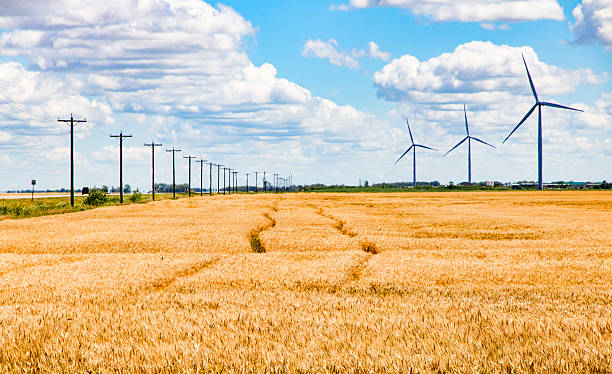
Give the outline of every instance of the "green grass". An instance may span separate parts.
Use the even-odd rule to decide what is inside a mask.
[[[108,202],[102,205],[94,206],[84,204],[85,196],[75,195],[75,207],[70,206],[70,196],[62,197],[36,198],[33,202],[30,198],[17,199],[0,199],[0,219],[5,218],[26,218],[49,215],[61,214],[81,211],[96,208],[102,206],[113,206],[120,205],[118,196],[109,196]],[[164,200],[172,198],[172,194],[162,193],[156,193],[156,200]],[[143,194],[142,199],[138,203],[152,202],[150,194]],[[129,199],[129,195],[125,195],[123,205],[133,204]],[[177,194],[177,198],[187,197],[187,194]]]
[[[401,187],[369,187],[329,186],[331,187],[315,188],[309,188],[300,191],[305,192],[331,192],[354,193],[366,192],[373,193],[413,192],[446,192],[469,191],[508,191],[512,188],[504,187],[472,186],[435,187],[427,186],[419,186],[415,188]],[[522,190],[528,190],[526,187]]]

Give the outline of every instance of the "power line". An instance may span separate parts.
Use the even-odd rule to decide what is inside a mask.
[[[24,105],[15,101],[5,94],[1,93],[0,94],[0,101],[1,101],[9,105],[11,105],[22,112],[27,113],[35,117],[40,120],[45,121],[45,122],[51,120],[52,118],[51,116],[47,117],[42,116],[32,111],[27,107]]]

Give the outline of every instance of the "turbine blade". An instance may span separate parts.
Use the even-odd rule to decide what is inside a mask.
[[[573,108],[557,104],[548,102],[540,102],[541,105],[552,107],[571,110],[582,112],[584,111],[582,110]]]
[[[522,55],[522,56],[526,70],[531,88],[531,89],[537,103],[539,101],[532,79],[529,71],[523,54]]]
[[[434,151],[438,151],[438,150],[433,148],[422,145],[418,145],[416,144],[413,146],[418,147],[419,147],[432,150]]]
[[[464,138],[457,144],[451,149],[442,156],[444,157],[452,151],[458,147],[468,139],[467,135],[465,138]]]
[[[413,136],[411,132],[411,130],[409,124],[408,118],[406,118],[406,121],[410,136],[412,144],[414,144]]]
[[[411,145],[395,162],[394,165],[398,163],[414,146],[415,145]]]
[[[534,104],[534,105],[523,118],[519,123],[512,131],[504,140],[502,143],[505,143],[512,134],[518,129],[533,112],[538,104]]]
[[[478,138],[474,137],[469,137],[472,139],[482,143],[491,147],[496,148],[496,147]]]
[[[467,116],[466,107],[464,103],[464,112],[465,120],[466,132],[469,137],[469,130]]]

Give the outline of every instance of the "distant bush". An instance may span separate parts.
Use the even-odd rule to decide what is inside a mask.
[[[101,190],[95,189],[97,190],[92,190],[84,201],[84,204],[92,206],[99,206],[104,204],[108,202],[108,198],[107,193],[102,190]]]
[[[139,191],[135,191],[129,198],[129,200],[133,203],[137,203],[141,201],[142,199],[142,195]]]

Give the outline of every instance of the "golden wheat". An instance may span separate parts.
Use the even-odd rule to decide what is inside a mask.
[[[53,372],[115,371],[134,372],[260,371],[297,372],[608,372],[612,369],[612,196],[609,192],[459,193],[232,195],[103,208],[70,214],[0,222],[0,371]],[[254,229],[266,253],[253,253],[249,242]]]

